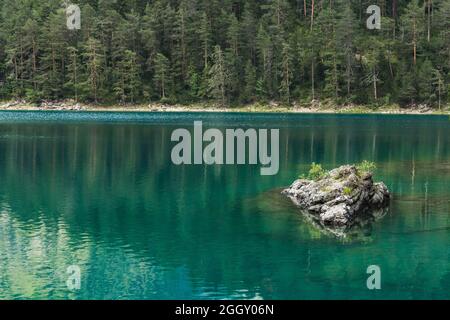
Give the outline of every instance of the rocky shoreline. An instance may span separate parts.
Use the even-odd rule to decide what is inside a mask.
[[[291,106],[284,106],[274,102],[269,102],[266,104],[253,104],[234,107],[226,107],[210,103],[198,103],[190,105],[176,104],[153,103],[145,104],[101,105],[97,104],[81,103],[74,100],[48,101],[43,101],[38,104],[32,104],[24,100],[13,100],[15,101],[0,102],[0,110],[13,111],[84,111],[139,112],[223,112],[278,113],[306,113],[329,114],[403,114],[421,115],[450,114],[450,110],[446,109],[440,112],[427,106],[421,105],[413,106],[406,108],[387,106],[375,109],[365,106],[348,105],[342,106],[335,106],[314,101],[309,105],[295,104]]]
[[[303,213],[309,217],[319,226],[339,236],[344,236],[356,227],[362,227],[382,217],[386,214],[390,198],[390,194],[388,189],[384,183],[374,183],[372,172],[361,172],[356,166],[346,165],[328,172],[318,180],[298,179],[288,188],[281,193],[289,198]]]

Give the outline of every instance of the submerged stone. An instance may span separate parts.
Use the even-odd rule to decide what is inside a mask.
[[[384,183],[373,183],[373,174],[360,172],[355,166],[346,165],[328,172],[323,178],[316,181],[301,179],[297,180],[288,188],[281,192],[285,195],[318,225],[337,235],[343,235],[353,229],[354,225],[363,226],[383,216],[386,212],[389,204],[390,196],[388,189]]]

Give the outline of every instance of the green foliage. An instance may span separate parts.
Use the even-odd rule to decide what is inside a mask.
[[[155,85],[158,89],[159,87],[160,97],[161,100],[165,100],[167,97],[166,92],[167,94],[168,85],[171,76],[169,66],[169,61],[163,54],[159,53],[156,56],[154,63],[154,68],[155,72],[154,79]]]
[[[227,100],[227,89],[229,81],[229,71],[224,58],[223,52],[220,46],[215,46],[213,54],[213,63],[209,71],[208,76],[209,92],[211,97],[221,102],[222,105],[225,105]]]
[[[27,88],[25,93],[25,97],[27,100],[28,101],[33,104],[37,104],[41,102],[42,98],[42,93],[33,89],[29,88]]]
[[[66,17],[60,1],[2,0],[0,4],[0,91],[2,99],[25,98],[30,101],[71,98],[82,101],[130,103],[147,100],[166,100],[183,102],[216,100],[222,104],[230,104],[275,101],[290,104],[301,102],[307,105],[313,100],[329,101],[334,104],[349,103],[373,106],[384,104],[424,104],[443,110],[449,104],[450,68],[450,0],[432,2],[432,10],[426,10],[428,1],[410,0],[392,2],[383,8],[382,30],[370,31],[365,28],[367,1],[319,1],[267,0],[263,1],[207,0],[152,0],[118,1],[80,0],[82,29],[75,31],[66,29]]]
[[[366,160],[364,160],[364,161],[356,165],[356,167],[358,171],[360,174],[373,173],[376,171],[377,167],[375,163],[374,162],[370,162]]]
[[[321,179],[326,175],[327,171],[322,168],[321,164],[317,164],[313,162],[311,165],[310,169],[307,176],[303,175],[300,176],[300,179],[306,179],[316,181]]]
[[[316,164],[314,161],[311,166],[307,175],[303,174],[298,177],[301,179],[305,179],[310,180],[317,181],[323,178],[327,175],[328,171],[323,168],[321,164]],[[359,175],[363,175],[369,173],[374,173],[377,168],[376,163],[365,160],[360,163],[355,165],[358,171]],[[352,191],[350,187],[349,190],[343,190],[346,195],[347,193],[351,194]]]
[[[343,191],[344,195],[349,196],[352,194],[353,190],[353,189],[349,187],[345,187]]]

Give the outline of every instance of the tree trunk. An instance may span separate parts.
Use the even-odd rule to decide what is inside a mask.
[[[416,65],[417,59],[417,42],[416,25],[416,17],[414,17],[413,20],[413,61],[414,65]]]
[[[335,87],[335,97],[337,100],[339,93],[339,89],[338,76],[337,71],[338,73],[337,66],[336,56],[334,56],[333,64],[333,68]]]
[[[350,96],[351,88],[351,63],[350,59],[351,59],[349,55],[347,55],[347,65],[346,69],[347,83],[347,95]]]
[[[373,80],[374,96],[375,100],[378,100],[377,85],[376,70],[377,69],[373,68]]]
[[[78,98],[77,81],[77,57],[75,53],[73,57],[74,61],[74,77],[73,81],[75,96],[75,101],[78,102]]]
[[[438,89],[438,103],[439,111],[441,111],[441,83],[439,78]]]
[[[186,61],[186,51],[185,30],[185,23],[184,10],[180,10],[181,18],[181,40],[182,60],[182,75],[183,81],[186,77],[187,64]]]
[[[204,47],[204,69],[206,70],[208,67],[208,44],[207,40],[205,40]]]
[[[312,99],[315,100],[315,69],[314,58],[312,58],[311,68],[311,72],[312,88]]]
[[[287,63],[286,70],[285,69],[286,74],[286,78],[287,100],[288,104],[290,104],[290,78],[289,80],[290,68],[289,63]]]
[[[35,91],[37,88],[36,78],[37,68],[37,60],[36,56],[37,56],[36,48],[36,44],[33,38],[32,51],[34,52],[32,53],[33,69],[33,84]]]
[[[281,24],[281,15],[280,0],[277,0],[277,26],[279,27]]]
[[[427,3],[427,10],[428,14],[427,25],[427,41],[430,42],[431,38],[431,10],[432,0],[428,0]]]

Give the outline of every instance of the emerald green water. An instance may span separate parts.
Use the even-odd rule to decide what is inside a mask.
[[[347,299],[450,299],[450,122],[448,117],[321,115],[190,114],[52,113],[28,112],[1,112],[0,118],[0,299],[22,298],[55,299]],[[390,213],[359,238],[344,242],[315,230],[279,192],[281,187],[288,185],[314,161],[330,168],[365,159],[378,163],[377,179],[385,182],[393,194]],[[232,128],[280,128],[280,173],[272,177],[259,176],[259,166],[174,166],[170,159],[172,130],[182,127],[192,129],[194,120],[203,120],[205,127]],[[72,292],[66,288],[66,268],[72,264],[81,267],[81,290]],[[382,290],[368,291],[366,268],[371,265],[380,265],[382,273]]]

